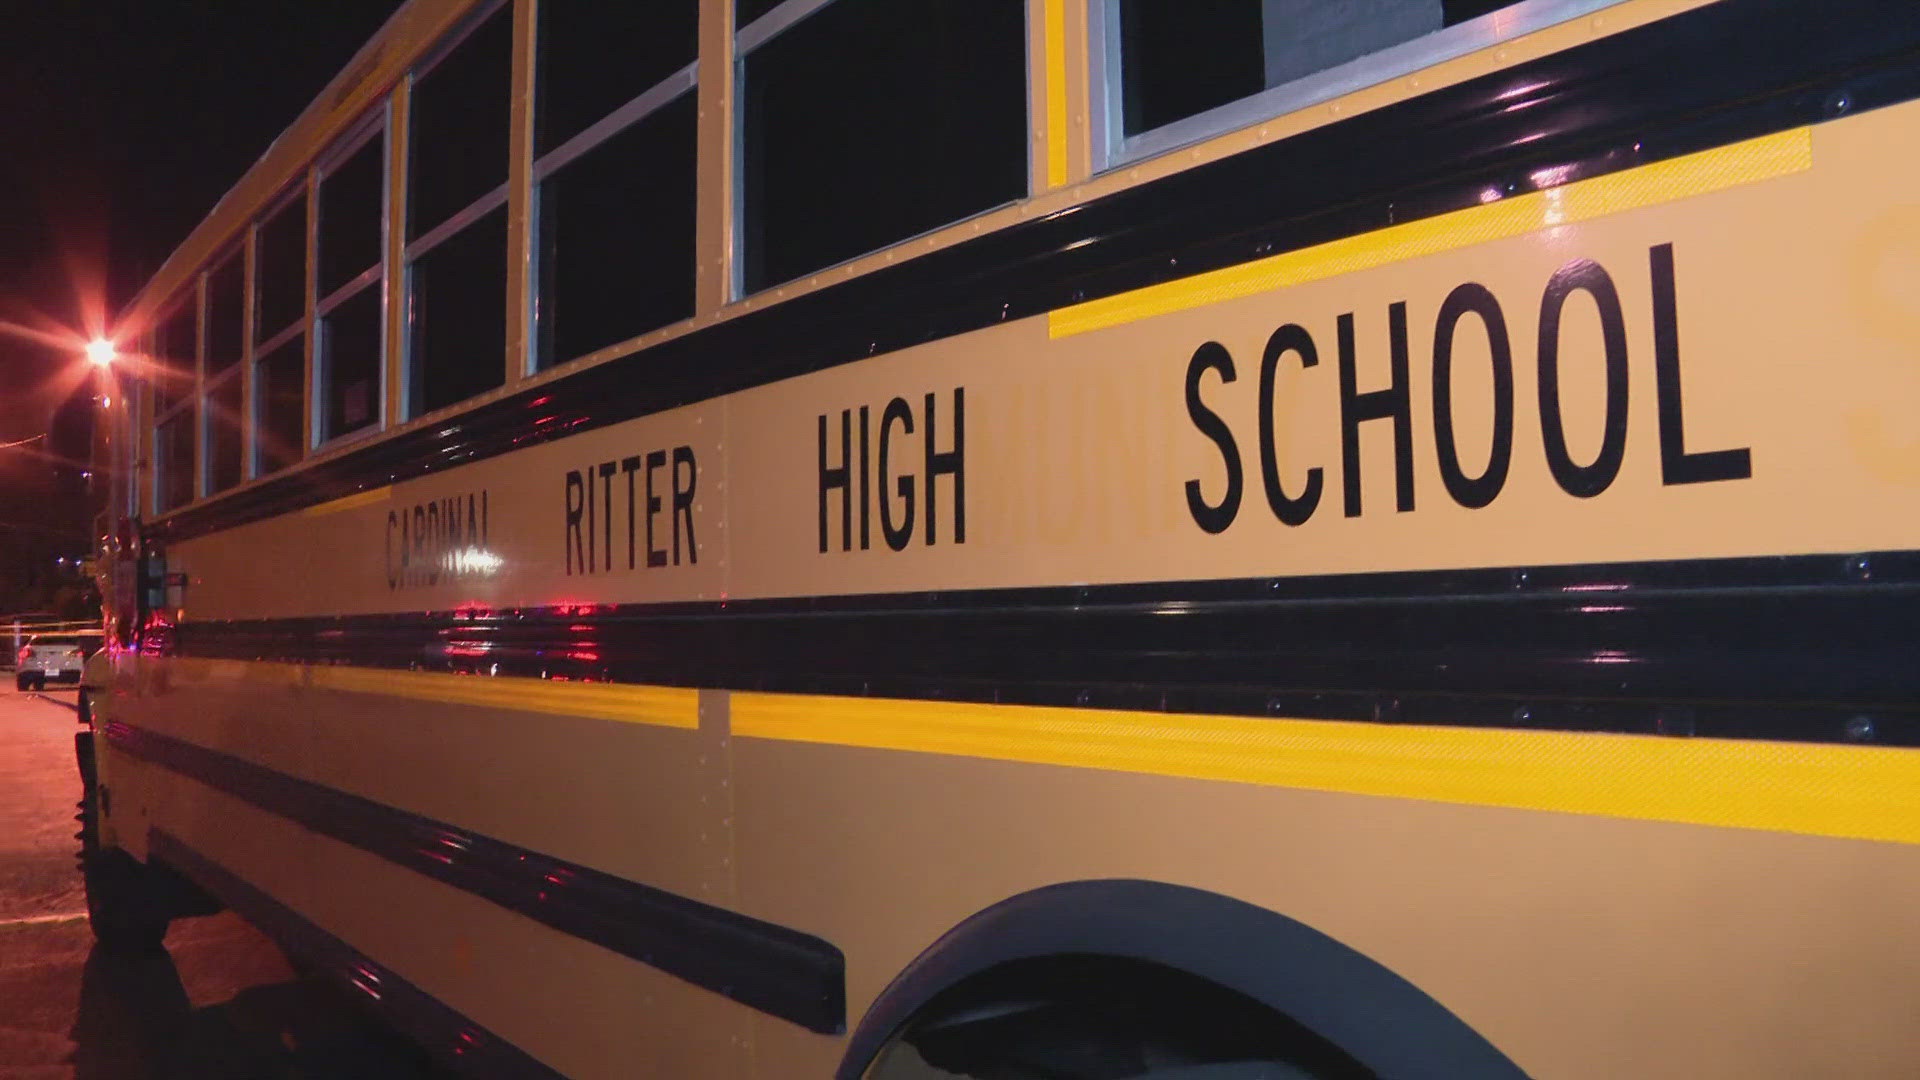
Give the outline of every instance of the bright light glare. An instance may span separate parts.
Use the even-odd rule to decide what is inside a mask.
[[[104,367],[110,365],[117,355],[116,346],[109,340],[97,338],[85,344],[85,353],[88,360],[95,365]]]

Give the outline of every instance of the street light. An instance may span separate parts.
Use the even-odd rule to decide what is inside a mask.
[[[98,367],[105,368],[111,365],[117,355],[117,349],[112,341],[102,338],[97,338],[88,342],[85,346],[85,354],[88,361]]]

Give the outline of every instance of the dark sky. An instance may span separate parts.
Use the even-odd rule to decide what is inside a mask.
[[[116,311],[399,5],[396,0],[46,0],[9,5],[0,30],[0,322],[50,328],[83,325],[80,295],[91,295],[96,310]],[[53,411],[72,395],[71,355],[12,333],[0,333],[0,443],[46,431]]]

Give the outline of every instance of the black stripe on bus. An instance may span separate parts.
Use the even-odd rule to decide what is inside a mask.
[[[1569,182],[1920,97],[1920,5],[1906,0],[1726,0],[1131,188],[1066,212],[1024,222],[711,326],[174,514],[152,529],[157,540],[191,537],[662,410],[1156,283],[1480,204],[1487,189],[1520,194],[1537,188],[1536,174]]]
[[[838,948],[820,938],[587,868],[289,775],[153,731],[115,722],[106,726],[108,741],[118,750],[177,772],[320,833],[482,898],[562,932],[627,956],[755,1009],[821,1033],[838,1034],[845,1028],[844,959]]]
[[[283,948],[315,967],[331,981],[353,992],[361,1004],[431,1053],[441,1063],[467,1075],[545,1080],[561,1075],[356,950],[246,882],[168,832],[155,827],[149,831],[149,854],[185,875],[279,943]]]
[[[1920,746],[1920,552],[1873,553],[1002,590],[671,605],[558,605],[544,608],[219,622],[195,621],[152,635],[152,650],[193,656],[753,690],[1399,722]]]

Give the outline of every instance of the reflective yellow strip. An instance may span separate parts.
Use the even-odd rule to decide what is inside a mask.
[[[390,485],[343,497],[303,509],[299,513],[303,516],[322,516],[386,500],[392,491]]]
[[[1448,251],[1804,171],[1812,166],[1812,129],[1801,128],[1522,195],[1059,309],[1049,314],[1049,336],[1059,338]]]
[[[921,752],[1392,797],[1920,844],[1920,750],[1896,748],[1186,715],[957,703],[738,693],[732,695],[731,728],[737,736]]]
[[[223,661],[202,667],[195,660],[178,661],[180,673],[216,677],[227,674],[255,681],[446,703],[689,729],[698,729],[698,689],[550,680],[525,677],[479,676],[385,670],[345,666],[297,665]]]
[[[1068,177],[1068,160],[1067,147],[1068,133],[1066,91],[1067,81],[1065,49],[1065,33],[1064,0],[1044,0],[1044,14],[1045,82],[1047,130],[1047,183],[1050,188],[1065,185]]]

